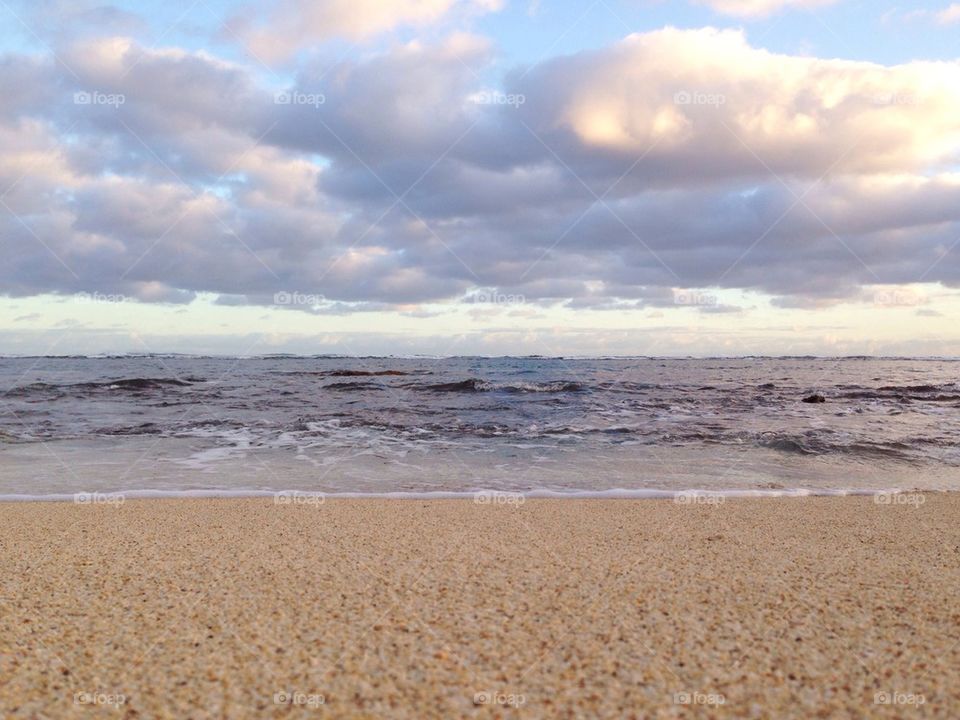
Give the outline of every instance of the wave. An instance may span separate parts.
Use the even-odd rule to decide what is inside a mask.
[[[762,447],[787,453],[813,456],[841,454],[877,459],[912,460],[911,450],[916,450],[907,443],[897,442],[875,443],[868,442],[831,443],[822,435],[809,434],[793,435],[774,433],[763,433],[756,440],[756,444]]]
[[[856,386],[843,386],[848,392],[837,394],[837,398],[863,400],[913,400],[933,402],[943,402],[960,401],[960,395],[956,384],[950,383],[942,385],[925,384],[921,385],[907,385],[901,386],[891,385],[874,388],[864,388]]]
[[[127,390],[147,390],[162,389],[168,387],[188,387],[201,380],[194,378],[187,379],[167,378],[131,378],[104,382],[80,384],[72,387],[84,387],[92,389]]]
[[[625,381],[618,381],[616,382],[603,382],[598,384],[597,388],[604,391],[629,393],[634,392],[641,392],[660,389],[662,386],[656,384],[648,383]]]
[[[902,392],[925,393],[937,392],[944,386],[930,385],[913,385],[911,386],[883,386],[877,389],[882,392]]]
[[[383,385],[377,383],[371,382],[353,381],[355,382],[337,382],[328,384],[323,386],[325,390],[348,391],[379,390],[385,389]]]
[[[433,374],[431,371],[419,370],[412,371],[392,370],[368,370],[334,369],[336,370],[314,371],[285,371],[273,373],[278,375],[293,376],[345,377],[372,377],[401,376]]]
[[[537,383],[496,383],[476,378],[471,378],[463,381],[424,385],[411,385],[405,386],[416,389],[437,392],[459,392],[463,393],[486,392],[529,393],[550,393],[581,392],[586,389],[581,383],[570,381],[557,381]]]
[[[772,440],[762,441],[758,444],[765,447],[783,452],[807,455],[814,455],[819,453],[800,441],[788,438],[777,438]]]
[[[920,401],[931,402],[960,402],[960,394],[921,396],[915,396],[899,394],[893,395],[866,391],[864,392],[847,393],[837,396],[843,399],[878,400]]]
[[[20,443],[25,442],[25,439],[17,435],[7,432],[3,430],[0,430],[0,444],[8,443],[9,444]]]
[[[134,426],[111,428],[102,428],[96,431],[99,435],[116,436],[153,435],[164,433],[163,429],[155,423],[148,422]]]
[[[24,396],[38,393],[51,392],[91,391],[106,390],[139,391],[155,390],[171,387],[188,387],[203,380],[199,378],[190,377],[182,379],[176,378],[130,378],[105,381],[64,384],[53,384],[40,382],[14,388],[5,393],[11,396]]]

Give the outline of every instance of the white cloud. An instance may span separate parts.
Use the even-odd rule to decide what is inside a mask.
[[[503,8],[504,0],[282,0],[265,19],[251,15],[234,18],[230,24],[235,35],[258,57],[271,62],[287,59],[302,48],[336,38],[357,42],[404,26],[421,27],[435,23],[456,12],[468,15],[499,11]]]
[[[960,22],[960,3],[955,3],[936,14],[937,20],[942,24],[952,24]]]
[[[787,8],[811,8],[834,4],[839,0],[700,0],[701,3],[707,5],[717,12],[742,17],[762,17]]]
[[[635,35],[601,51],[549,61],[529,74],[515,91],[525,94],[526,102],[520,110],[528,125],[552,134],[592,167],[603,157],[633,157],[649,148],[649,157],[669,156],[668,176],[686,178],[797,173],[817,177],[828,170],[866,172],[917,171],[931,163],[950,163],[960,143],[960,64],[918,62],[889,67],[877,64],[782,55],[751,47],[742,32],[707,29],[691,31],[671,29]]]

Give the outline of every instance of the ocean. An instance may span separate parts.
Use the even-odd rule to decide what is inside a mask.
[[[0,358],[0,499],[69,498],[81,493],[120,494],[125,497],[269,495],[287,491],[313,495],[445,497],[488,491],[529,496],[665,497],[690,492],[724,495],[838,494],[960,489],[960,361],[942,359],[763,357],[697,359],[504,357],[408,358],[289,357],[277,356],[238,358],[149,355],[145,356]],[[824,402],[803,402],[818,394]]]

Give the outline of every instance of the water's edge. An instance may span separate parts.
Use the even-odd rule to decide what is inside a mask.
[[[498,490],[406,492],[342,492],[328,493],[295,490],[271,491],[248,489],[226,490],[187,490],[173,491],[149,489],[111,492],[85,492],[45,494],[0,494],[0,503],[33,502],[70,502],[78,504],[108,504],[128,500],[209,499],[234,499],[273,498],[280,504],[294,504],[343,499],[438,500],[471,500],[480,504],[509,504],[529,499],[617,499],[630,500],[653,499],[671,499],[695,504],[711,499],[746,498],[854,497],[874,497],[903,495],[910,493],[930,495],[960,492],[956,490],[928,490],[899,488],[877,489],[852,488],[840,489],[810,488],[773,489],[736,489],[724,490],[700,490],[622,489],[557,491],[540,489],[524,492],[510,492]]]

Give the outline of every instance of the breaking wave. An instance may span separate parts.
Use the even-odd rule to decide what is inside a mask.
[[[475,378],[471,378],[462,381],[446,383],[423,385],[407,385],[414,389],[436,392],[458,392],[463,393],[486,392],[522,393],[554,393],[581,392],[586,389],[581,383],[570,381],[556,381],[536,383],[531,382],[509,383],[497,383]]]

